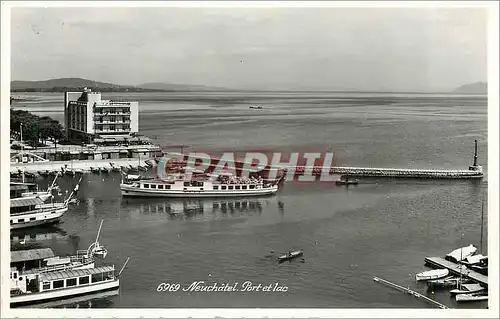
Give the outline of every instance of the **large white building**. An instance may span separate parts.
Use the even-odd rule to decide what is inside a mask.
[[[67,138],[72,141],[80,141],[88,143],[92,142],[96,138],[107,138],[115,136],[128,136],[134,133],[138,133],[139,129],[138,101],[128,102],[105,100],[101,100],[101,93],[97,92],[93,92],[89,89],[86,89],[82,92],[65,92],[64,101],[65,126],[66,130]]]

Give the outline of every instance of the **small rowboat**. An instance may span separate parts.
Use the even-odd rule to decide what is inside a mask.
[[[416,280],[419,281],[430,280],[439,279],[445,277],[449,275],[449,270],[447,269],[437,269],[435,270],[431,270],[416,274]]]
[[[470,294],[462,294],[456,295],[456,301],[459,302],[465,302],[480,301],[484,301],[488,300],[488,294],[486,293],[472,293]]]
[[[358,184],[358,180],[339,180],[335,182],[337,186],[338,185],[356,185]]]
[[[456,277],[446,277],[446,278],[434,280],[427,281],[427,286],[432,289],[439,288],[452,288],[456,287],[460,284],[469,283],[471,282],[471,280],[464,278],[461,279]]]
[[[478,284],[462,284],[459,289],[454,289],[449,292],[452,294],[457,294],[455,295],[464,294],[469,294],[481,292],[481,291],[485,290],[485,288]]]
[[[303,251],[301,248],[301,250],[290,252],[286,254],[282,255],[277,258],[279,258],[279,262],[283,262],[289,260],[291,260],[295,258],[299,257],[303,255]]]

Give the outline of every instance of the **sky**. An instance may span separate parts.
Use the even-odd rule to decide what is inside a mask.
[[[152,8],[13,8],[11,14],[11,80],[42,80],[65,77],[79,77],[99,81],[125,85],[136,85],[148,82],[162,82],[250,89],[397,91],[448,91],[464,84],[487,80],[487,10],[480,8],[231,8],[174,7]]]

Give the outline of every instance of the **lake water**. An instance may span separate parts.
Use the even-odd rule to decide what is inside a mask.
[[[137,307],[152,308],[175,307],[263,307],[365,308],[380,307],[424,308],[430,305],[372,281],[375,275],[432,297],[450,307],[486,307],[486,303],[456,304],[447,292],[428,292],[425,284],[414,282],[415,274],[425,270],[424,257],[443,256],[454,249],[471,244],[480,247],[481,219],[481,200],[487,206],[487,100],[480,96],[413,94],[263,92],[189,93],[152,93],[102,94],[105,99],[139,100],[140,104],[140,132],[155,139],[161,146],[179,151],[178,145],[186,145],[185,151],[239,151],[261,149],[286,152],[315,150],[335,152],[338,165],[383,167],[440,168],[466,169],[472,162],[474,139],[479,141],[479,161],[486,173],[482,180],[415,180],[361,179],[358,186],[346,188],[328,184],[287,182],[276,196],[263,198],[205,199],[124,199],[119,195],[119,174],[85,176],[78,195],[80,204],[71,208],[57,227],[28,230],[15,236],[33,236],[32,246],[51,247],[59,254],[72,254],[77,249],[86,249],[95,238],[100,221],[104,219],[100,242],[108,248],[107,263],[115,263],[119,268],[130,255],[131,259],[121,277],[120,295],[91,301],[90,307]],[[276,284],[288,287],[287,292],[156,292],[157,286],[163,282],[188,286],[194,281],[231,285],[248,281],[258,285]],[[16,94],[29,100],[15,102],[15,107],[62,120],[63,94],[42,93]],[[305,262],[277,263],[278,253],[303,248]],[[66,176],[60,183],[62,190],[69,189],[77,182]],[[487,216],[485,212],[483,252],[487,252]],[[45,179],[38,179],[43,187],[50,182]],[[258,104],[264,108],[260,110],[248,108]]]

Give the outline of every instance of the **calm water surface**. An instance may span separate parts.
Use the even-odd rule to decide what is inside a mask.
[[[401,307],[408,308],[431,307],[425,303],[374,282],[372,277],[377,276],[414,289],[452,307],[486,308],[486,303],[456,304],[447,292],[427,292],[427,285],[414,282],[414,274],[427,269],[422,265],[426,256],[443,256],[456,248],[470,244],[480,246],[481,220],[481,199],[486,202],[487,176],[479,181],[441,181],[364,179],[358,186],[347,188],[319,183],[307,184],[287,182],[277,196],[261,198],[205,199],[124,199],[119,195],[119,174],[85,175],[78,196],[81,202],[70,209],[59,226],[31,230],[11,235],[14,246],[17,239],[32,236],[27,245],[35,247],[51,247],[59,254],[72,254],[77,249],[86,249],[95,238],[100,220],[105,219],[100,242],[108,247],[109,254],[105,261],[121,267],[129,255],[131,259],[122,276],[119,296],[95,299],[81,307],[331,307],[338,308]],[[140,131],[163,146],[179,150],[175,145],[188,145],[187,151],[208,150],[212,151],[266,149],[277,151],[334,151],[339,165],[387,167],[442,168],[465,168],[471,164],[474,138],[479,140],[480,162],[487,173],[487,110],[485,97],[443,95],[299,93],[205,93],[103,94],[104,99],[140,100]],[[249,281],[255,284],[288,286],[288,292],[156,292],[159,283],[179,283],[183,288],[194,281],[222,284]],[[29,100],[16,102],[16,107],[62,120],[62,94],[31,93],[22,95]],[[303,248],[305,262],[277,263],[278,253]],[[63,192],[77,182],[66,176],[60,183]],[[485,213],[483,251],[487,251],[487,215]],[[248,109],[253,104],[263,105],[263,110]],[[41,178],[37,181],[44,187],[51,181]]]

